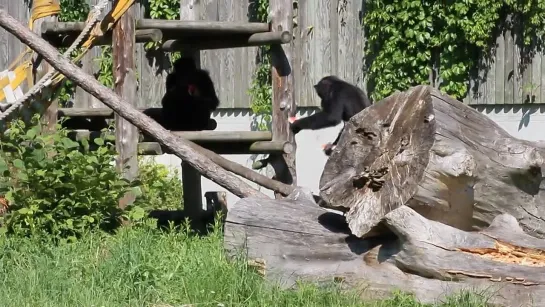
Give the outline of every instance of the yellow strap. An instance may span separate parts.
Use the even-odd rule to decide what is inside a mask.
[[[16,77],[15,81],[9,82],[9,78],[4,78],[0,79],[0,88],[4,88],[7,84],[11,84],[12,89],[18,88],[25,79],[32,80],[31,69],[29,69],[32,65],[28,58],[33,52],[28,46],[6,69],[15,71]],[[34,21],[38,19],[58,14],[60,12],[61,8],[56,0],[34,0],[30,18],[29,19],[29,27],[32,31]],[[0,100],[5,99],[5,97],[2,91],[0,94]]]
[[[92,46],[95,39],[101,36],[103,32],[108,32],[127,10],[134,4],[135,0],[121,0],[116,3],[114,8],[109,12],[102,22],[95,25],[88,38],[82,45],[83,51],[72,61],[77,62],[82,58]],[[9,84],[13,90],[16,88],[26,79],[30,87],[33,83],[32,68],[32,62],[25,58],[33,54],[32,49],[28,48],[18,56],[9,66],[8,70],[12,70],[18,63],[19,65],[14,70],[16,77],[11,83],[8,77],[0,78],[0,89]],[[29,20],[29,27],[32,31],[35,20],[46,17],[59,14],[61,10],[57,0],[34,0],[30,19]],[[66,77],[57,71],[53,77],[51,87],[55,87]],[[0,91],[0,101],[5,99],[4,91]]]
[[[26,79],[28,75],[32,73],[31,68],[30,70],[31,65],[27,64],[28,65],[22,65],[17,67],[14,71],[15,75],[15,79],[14,80],[10,82],[9,77],[7,76],[1,79],[0,78],[0,101],[5,99],[5,95],[3,91],[1,89],[2,89],[8,85],[13,89],[15,89],[20,86],[22,82]]]
[[[61,12],[61,8],[57,0],[34,0],[30,18],[29,21],[29,29],[33,30],[33,24],[35,20],[46,17],[59,14]]]

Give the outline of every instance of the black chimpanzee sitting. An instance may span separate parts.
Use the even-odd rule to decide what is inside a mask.
[[[296,134],[301,130],[305,129],[316,130],[334,126],[338,124],[342,121],[347,122],[353,116],[372,104],[365,92],[359,88],[335,76],[325,76],[314,87],[318,95],[321,99],[321,106],[322,110],[310,116],[296,120],[290,119],[292,131]],[[324,152],[329,156],[339,140],[344,126],[333,143],[329,143],[324,147]]]
[[[197,68],[193,60],[185,57],[178,60],[174,63],[174,72],[168,75],[166,81],[166,92],[162,100],[162,110],[160,115],[149,112],[143,112],[147,115],[153,118],[158,122],[166,129],[173,131],[192,131],[211,130],[215,129],[215,121],[210,118],[212,113],[219,105],[219,100],[216,94],[214,85],[207,71],[202,69]]]

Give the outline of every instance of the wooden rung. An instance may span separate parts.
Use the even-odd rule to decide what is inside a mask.
[[[211,34],[250,34],[270,31],[270,27],[269,23],[243,22],[213,21],[161,20],[155,19],[141,19],[136,21],[136,30],[147,29],[157,29],[166,32],[177,33],[184,32],[188,33]],[[76,34],[82,31],[85,26],[85,22],[63,22],[47,21],[42,24],[41,30],[43,35],[60,34]]]
[[[163,34],[161,30],[155,29],[141,29],[135,31],[135,43],[139,43],[158,42],[162,40]],[[78,35],[74,33],[63,35],[57,35],[49,34],[45,36],[49,43],[56,47],[68,47],[74,42]],[[112,36],[109,31],[105,36],[98,38],[93,44],[97,46],[102,45],[112,45]]]
[[[210,50],[217,49],[234,48],[280,44],[290,43],[292,37],[291,33],[287,31],[282,32],[267,32],[241,36],[233,36],[227,40],[223,37],[217,36],[204,37],[198,40],[192,39],[178,39],[168,40],[163,43],[160,49],[165,52],[172,52],[187,49]]]
[[[113,118],[115,113],[112,109],[108,108],[58,108],[58,117],[100,117]],[[160,112],[161,108],[138,108],[138,110],[143,111],[150,109],[156,112]]]
[[[264,141],[260,142],[256,142],[249,144],[229,144],[229,145],[213,143],[203,144],[199,144],[204,148],[219,154],[229,155],[236,154],[271,154],[275,153],[282,154],[288,154],[293,152],[293,146],[291,143],[282,141]],[[167,149],[161,146],[160,143],[154,142],[142,142],[138,144],[138,151],[140,155],[161,155],[170,153]]]
[[[184,131],[182,132],[172,132],[174,135],[182,137],[218,154],[261,154],[280,153],[287,154],[292,153],[294,149],[293,144],[286,141],[271,141],[273,135],[268,131]],[[138,148],[142,155],[159,155],[170,152],[152,139],[141,136]],[[82,130],[71,131],[69,135],[73,140],[92,139],[99,137],[113,139],[115,135],[111,132],[103,132]]]
[[[181,137],[199,144],[206,143],[233,143],[237,142],[242,143],[250,143],[257,142],[268,141],[272,140],[272,133],[269,131],[170,131],[175,135]]]
[[[225,146],[225,143],[231,144],[236,143],[251,143],[268,141],[272,141],[272,133],[269,131],[172,131],[173,134],[196,143],[198,144],[211,143],[221,143],[221,146]],[[80,140],[84,138],[95,138],[101,136],[113,137],[115,133],[111,132],[104,133],[99,131],[75,130],[70,133],[70,137],[76,140]],[[140,140],[145,142],[154,141],[153,138],[141,136]]]

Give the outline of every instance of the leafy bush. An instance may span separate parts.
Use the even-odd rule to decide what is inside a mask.
[[[139,158],[139,174],[140,188],[142,195],[135,201],[135,205],[140,207],[145,210],[161,209],[166,210],[168,209],[179,210],[183,208],[182,195],[182,186],[177,169],[172,171],[166,166],[144,157]]]
[[[116,152],[112,144],[101,138],[94,139],[94,144],[84,140],[80,143],[71,140],[68,136],[68,131],[58,125],[56,134],[39,135],[40,127],[39,116],[34,116],[31,125],[27,126],[20,120],[13,121],[9,131],[0,137],[0,172],[4,175],[0,179],[0,195],[4,195],[9,203],[9,212],[1,218],[8,232],[23,236],[38,235],[48,235],[55,239],[65,239],[74,240],[85,231],[97,229],[111,229],[117,225],[121,213],[117,201],[131,188],[130,184],[116,172],[114,160]],[[96,150],[89,151],[91,145],[96,145]]]

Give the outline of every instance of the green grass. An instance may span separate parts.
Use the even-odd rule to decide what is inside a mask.
[[[194,306],[422,306],[406,295],[398,295],[391,300],[364,304],[357,297],[356,293],[342,293],[334,289],[326,289],[305,285],[293,291],[283,291],[263,281],[244,261],[230,262],[224,257],[220,233],[216,232],[209,236],[197,238],[182,232],[162,232],[145,227],[121,229],[116,235],[90,234],[75,243],[56,246],[36,240],[0,236],[0,301],[2,306],[56,306],[181,306],[188,303]],[[483,302],[475,301],[475,296],[465,294],[439,306],[485,306]]]

